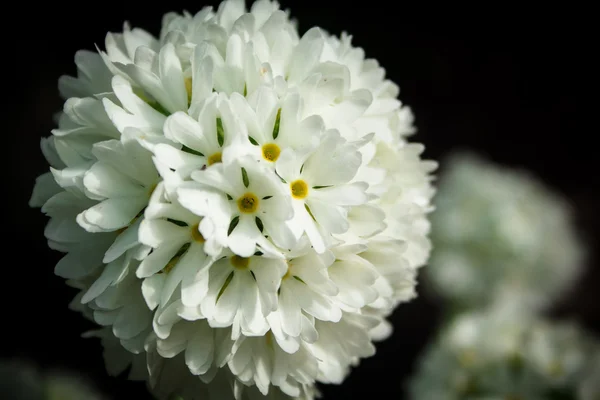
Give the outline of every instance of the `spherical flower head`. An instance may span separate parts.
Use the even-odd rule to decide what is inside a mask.
[[[436,210],[432,215],[432,238],[434,249],[427,271],[427,282],[435,293],[459,306],[466,307],[481,306],[492,302],[508,300],[538,309],[550,306],[572,287],[580,272],[584,253],[574,222],[571,206],[568,201],[547,187],[530,173],[496,165],[470,152],[454,152],[449,158],[441,175],[435,200]]]
[[[430,252],[428,214],[433,193],[431,173],[437,164],[420,159],[424,147],[407,141],[414,130],[411,111],[398,100],[398,87],[385,78],[385,71],[361,49],[352,46],[350,36],[333,37],[317,27],[300,36],[294,23],[275,1],[259,0],[247,9],[241,0],[226,0],[215,9],[207,7],[194,14],[167,13],[158,37],[125,23],[123,32],[107,34],[104,51],[76,53],[77,77],[61,77],[58,87],[66,101],[57,128],[41,144],[51,170],[38,178],[30,203],[51,217],[45,231],[50,247],[65,253],[54,271],[80,291],[71,305],[104,328],[87,335],[101,338],[108,371],[115,376],[131,365],[130,379],[147,380],[150,390],[161,399],[177,393],[187,399],[315,398],[317,382],[342,383],[353,365],[375,353],[374,342],[392,334],[386,318],[400,303],[413,299],[418,268],[425,264]]]
[[[515,313],[514,309],[496,307],[460,314],[444,328],[435,342],[429,345],[418,364],[417,370],[408,385],[411,399],[463,399],[467,398],[518,399],[581,398],[579,394],[585,392],[591,399],[594,388],[589,382],[598,376],[591,361],[600,354],[600,344],[575,324],[570,322],[548,322],[533,314]],[[594,396],[598,396],[600,391],[595,391]]]

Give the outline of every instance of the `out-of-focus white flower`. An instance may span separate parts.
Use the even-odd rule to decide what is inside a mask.
[[[226,0],[215,10],[207,6],[195,15],[167,13],[158,37],[126,24],[122,33],[109,33],[101,53],[81,52],[76,54],[77,77],[62,77],[58,86],[66,100],[57,130],[41,144],[51,170],[38,178],[30,203],[51,217],[45,232],[51,247],[66,253],[55,272],[81,291],[71,305],[104,328],[88,335],[102,337],[107,368],[114,375],[133,362],[132,379],[148,380],[152,392],[162,397],[181,392],[186,398],[314,398],[316,382],[341,383],[355,364],[376,352],[373,343],[392,334],[386,318],[398,304],[414,299],[417,269],[426,263],[430,252],[428,214],[431,210],[433,162],[422,160],[423,146],[407,142],[414,129],[411,111],[397,99],[399,91],[375,60],[365,58],[364,50],[352,46],[348,34],[338,39],[315,27],[300,36],[294,24],[276,2],[258,0],[247,10],[242,0]]]
[[[509,300],[520,305],[537,309],[549,306],[571,288],[581,269],[583,249],[574,221],[570,204],[529,173],[501,167],[471,153],[459,151],[450,157],[440,178],[435,202],[436,210],[432,215],[432,241],[435,248],[425,275],[434,292],[460,306],[482,306],[491,302]]]
[[[515,312],[514,307],[496,306],[492,308],[460,314],[445,327],[434,342],[427,348],[418,365],[416,373],[409,383],[410,398],[415,400],[468,399],[579,399],[579,394],[591,380],[593,374],[598,378],[597,372],[592,370],[592,360],[600,354],[600,345],[577,326],[569,322],[550,323],[533,314]],[[594,396],[600,395],[600,391],[594,391]],[[595,390],[589,387],[588,394]]]
[[[1,359],[0,364],[0,397],[15,400],[79,400],[83,399],[96,400],[107,400],[106,396],[99,391],[90,380],[79,372],[63,368],[45,368],[24,360],[14,359]]]
[[[598,400],[600,397],[600,352],[596,352],[598,353],[589,356],[592,361],[590,361],[590,366],[579,388],[578,396],[582,400]]]

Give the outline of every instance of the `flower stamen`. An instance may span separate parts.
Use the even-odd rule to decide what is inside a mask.
[[[205,239],[199,230],[199,224],[195,224],[191,229],[191,235],[194,241],[198,243],[204,243],[205,241]]]
[[[248,213],[248,214],[256,212],[259,206],[259,200],[257,196],[252,193],[248,192],[241,196],[237,201],[239,211],[243,213]]]
[[[188,104],[192,103],[191,102],[192,94],[192,77],[188,77],[184,79],[185,88],[187,93],[188,100]]]
[[[240,269],[245,269],[249,266],[250,260],[251,259],[242,257],[235,255],[230,258],[231,265],[232,264],[235,268]]]
[[[296,180],[291,183],[290,186],[292,197],[296,199],[303,199],[307,197],[309,191],[307,183],[303,180]]]
[[[214,164],[222,162],[222,154],[221,152],[217,152],[208,157],[208,158],[207,162],[209,166]]]
[[[281,150],[277,144],[273,143],[269,143],[262,146],[262,154],[264,159],[270,162],[276,162],[281,152]]]
[[[285,280],[293,275],[291,273],[292,264],[288,261],[287,264],[287,269],[286,273],[282,278],[282,280]]]

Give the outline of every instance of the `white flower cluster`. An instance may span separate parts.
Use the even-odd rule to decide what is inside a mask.
[[[374,59],[366,59],[363,50],[352,46],[350,36],[334,37],[315,27],[302,35],[275,1],[259,0],[247,11],[242,0],[225,0],[215,12],[210,6],[193,15],[166,14],[159,38],[126,24],[122,33],[108,33],[104,51],[76,53],[77,77],[62,77],[58,86],[66,102],[57,127],[41,146],[52,170],[38,178],[31,201],[50,217],[45,233],[51,247],[66,253],[54,271],[82,291],[72,305],[104,328],[92,334],[103,339],[108,370],[115,375],[132,363],[131,379],[147,379],[159,398],[182,392],[186,399],[207,398],[314,397],[314,382],[340,383],[361,358],[374,354],[373,340],[382,339],[391,333],[385,318],[400,303],[413,299],[417,269],[425,263],[430,252],[428,215],[433,191],[430,174],[437,164],[420,159],[424,146],[406,141],[414,131],[411,111],[397,99],[399,90]]]
[[[436,210],[431,216],[432,226],[431,239],[435,248],[426,271],[427,282],[435,293],[456,304],[468,308],[518,298],[523,306],[541,311],[551,305],[570,289],[580,274],[584,251],[579,235],[575,228],[571,205],[528,172],[500,167],[470,152],[455,152],[444,164],[445,169],[441,174],[435,200]]]
[[[416,378],[409,385],[410,398],[414,400],[473,400],[477,399],[496,400],[518,399],[537,400],[562,399],[583,400],[597,400],[599,395],[600,368],[593,369],[593,363],[600,360],[600,344],[584,333],[574,323],[550,323],[526,313],[515,313],[514,308],[495,306],[493,309],[484,309],[463,314],[446,327],[435,342],[429,346],[417,368]]]

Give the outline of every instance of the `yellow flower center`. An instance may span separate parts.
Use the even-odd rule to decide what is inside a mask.
[[[187,93],[188,101],[189,104],[191,102],[192,94],[192,77],[189,77],[184,79],[185,88]]]
[[[273,162],[277,161],[278,158],[281,152],[281,150],[277,144],[273,143],[269,143],[262,146],[262,150],[263,158],[268,161]]]
[[[235,268],[240,269],[245,269],[249,266],[250,260],[251,259],[242,257],[235,255],[230,258],[231,265],[232,264]]]
[[[308,195],[308,190],[309,192],[308,186],[306,182],[302,180],[296,180],[291,183],[290,186],[292,196],[296,199],[303,199],[307,197]]]
[[[208,159],[207,161],[209,166],[214,164],[222,162],[222,154],[221,152],[217,152],[208,157]]]
[[[243,213],[254,213],[258,209],[259,205],[259,200],[255,194],[249,192],[246,193],[237,200],[238,210]]]
[[[204,243],[205,241],[205,239],[199,230],[199,224],[195,224],[191,229],[191,234],[194,241],[200,243]]]
[[[291,271],[292,264],[288,261],[287,264],[287,269],[286,273],[282,278],[282,280],[284,280],[292,276]]]

